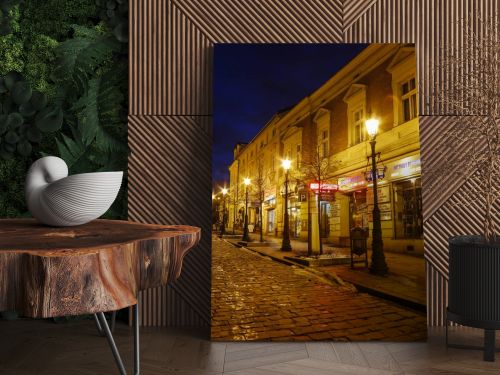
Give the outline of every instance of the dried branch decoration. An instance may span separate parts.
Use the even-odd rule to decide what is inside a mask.
[[[499,232],[498,213],[500,202],[500,27],[498,16],[492,18],[470,17],[459,22],[465,37],[462,46],[445,45],[441,47],[441,56],[434,72],[442,72],[435,80],[434,85],[436,89],[431,96],[434,112],[450,116],[449,127],[443,130],[443,135],[437,145],[441,157],[432,165],[427,165],[424,174],[427,183],[424,188],[430,190],[429,194],[442,194],[445,178],[456,178],[465,181],[472,179],[471,188],[461,199],[455,200],[454,205],[468,205],[472,202],[479,202],[484,209],[482,234],[487,242],[495,242]]]

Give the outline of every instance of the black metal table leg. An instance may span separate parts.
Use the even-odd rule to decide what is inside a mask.
[[[103,336],[104,338],[105,334],[105,333],[102,327],[96,314],[94,314],[94,318],[99,335]],[[116,321],[116,311],[113,311],[111,317],[111,328],[110,326],[111,333],[114,333],[115,329]]]
[[[96,323],[98,326],[98,330],[102,330],[104,333],[110,346],[113,355],[121,375],[128,375],[115,342],[112,333],[108,324],[105,316],[103,312],[95,314]],[[134,375],[140,375],[140,348],[139,325],[139,320],[138,303],[132,307],[133,313],[134,344]]]

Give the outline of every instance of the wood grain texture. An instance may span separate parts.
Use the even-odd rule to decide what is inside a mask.
[[[200,239],[200,229],[194,227],[149,225],[124,221],[96,220],[82,226],[55,228],[42,225],[32,219],[1,219],[0,224],[0,273],[2,277],[0,285],[0,311],[15,310],[28,317],[42,318],[117,310],[135,304],[138,291],[167,284],[176,280],[180,274],[184,256]]]

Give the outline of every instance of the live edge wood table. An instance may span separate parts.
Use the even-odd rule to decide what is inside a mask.
[[[138,375],[140,370],[139,351],[139,323],[137,295],[139,291],[164,285],[180,277],[183,257],[199,241],[201,233],[198,227],[153,225],[125,221],[105,220],[96,220],[81,226],[57,228],[42,225],[32,219],[0,219],[0,311],[14,310],[25,316],[35,318],[45,318],[71,315],[94,314],[98,328],[107,338],[121,374],[127,374],[104,313],[132,306],[134,333],[134,373]]]

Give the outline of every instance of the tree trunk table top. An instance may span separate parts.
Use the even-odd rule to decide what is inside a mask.
[[[84,225],[72,227],[50,227],[40,224],[33,219],[0,219],[0,311],[15,310],[25,316],[41,318],[112,311],[136,304],[138,291],[161,286],[173,281],[179,277],[184,256],[200,239],[201,231],[198,227],[155,225],[113,220],[96,220]]]

